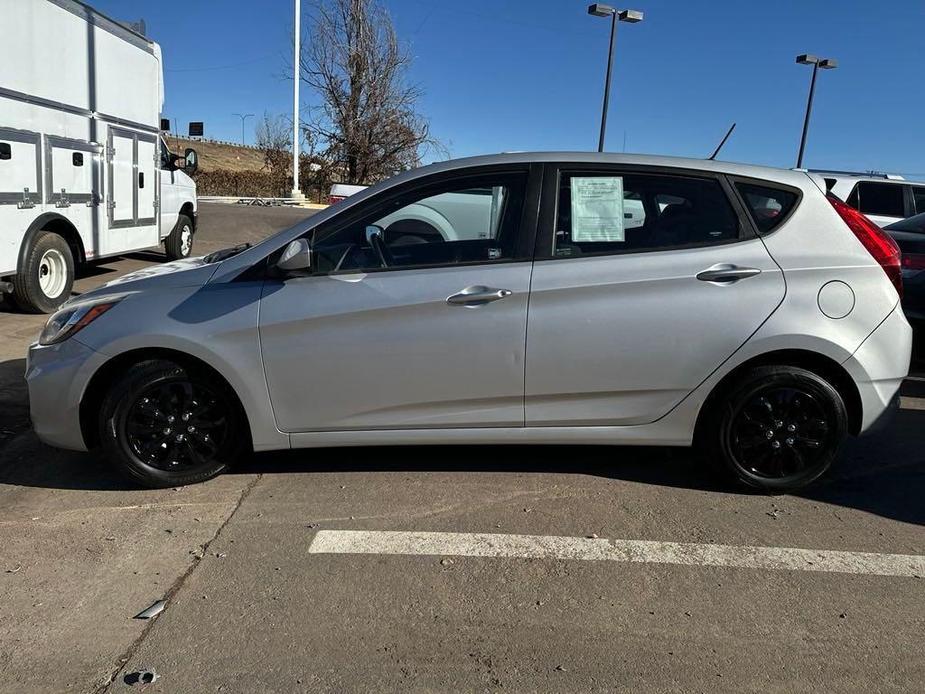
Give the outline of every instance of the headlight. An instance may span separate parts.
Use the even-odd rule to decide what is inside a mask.
[[[39,345],[49,345],[59,343],[75,334],[88,325],[119,302],[121,298],[106,297],[95,301],[89,301],[68,306],[58,311],[49,318],[39,338]]]

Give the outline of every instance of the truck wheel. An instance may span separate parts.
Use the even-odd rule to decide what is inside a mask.
[[[174,228],[164,241],[165,251],[169,260],[175,260],[189,257],[192,251],[193,239],[193,225],[191,220],[186,215],[180,215]]]
[[[35,237],[27,253],[21,270],[14,279],[13,301],[21,310],[31,313],[50,313],[70,297],[75,275],[75,263],[70,247],[63,237],[53,232],[40,231]]]

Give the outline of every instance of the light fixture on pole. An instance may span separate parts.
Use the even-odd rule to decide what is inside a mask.
[[[812,109],[818,69],[833,69],[837,67],[837,60],[830,58],[820,58],[814,55],[808,54],[797,55],[796,61],[798,64],[813,65],[813,68],[810,87],[804,120],[800,146],[796,166],[796,168],[802,168],[809,123]]]
[[[241,142],[242,146],[245,145],[245,123],[246,119],[255,115],[251,113],[244,114],[235,113],[231,115],[241,118],[242,135]]]
[[[588,7],[588,14],[598,17],[611,17],[611,26],[610,43],[605,82],[604,95],[598,151],[603,152],[611,81],[612,66],[615,48],[617,22],[637,23],[643,20],[644,16],[643,11],[633,10],[620,10],[601,3],[594,3]]]

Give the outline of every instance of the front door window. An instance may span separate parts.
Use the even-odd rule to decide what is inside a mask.
[[[363,216],[329,233],[319,233],[313,244],[316,273],[350,272],[504,262],[517,258],[526,174],[504,174],[464,179],[400,196],[390,201],[376,206]]]

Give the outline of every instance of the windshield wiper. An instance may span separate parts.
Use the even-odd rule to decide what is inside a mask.
[[[228,248],[218,250],[205,256],[203,259],[205,263],[209,263],[220,262],[236,255],[246,250],[251,247],[251,243],[244,243]]]

